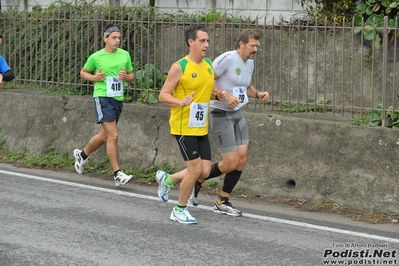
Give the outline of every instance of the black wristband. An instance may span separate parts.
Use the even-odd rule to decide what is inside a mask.
[[[215,95],[215,99],[219,101],[220,101],[216,93]]]
[[[256,91],[256,98],[259,99],[258,94],[259,91]]]
[[[10,70],[6,71],[3,75],[3,81],[10,81],[14,79],[15,77],[14,72],[13,74],[12,70]]]

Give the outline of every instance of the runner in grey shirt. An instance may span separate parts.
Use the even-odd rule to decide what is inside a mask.
[[[253,59],[257,51],[259,44],[259,35],[255,32],[249,29],[241,32],[238,37],[237,50],[229,51],[224,53],[216,58],[213,63],[215,74],[215,85],[227,92],[225,101],[211,100],[210,124],[212,132],[216,142],[219,151],[222,157],[222,161],[213,164],[211,170],[210,174],[205,180],[225,174],[223,187],[215,204],[213,210],[216,213],[234,216],[241,216],[242,212],[234,208],[230,202],[229,197],[240,177],[247,160],[249,138],[247,122],[241,109],[248,101],[248,97],[256,98],[261,100],[265,103],[269,101],[269,96],[268,92],[257,91],[251,83],[252,76],[254,69],[254,64]],[[197,197],[201,186],[204,180],[198,180],[189,201],[194,206],[198,205],[198,201]]]

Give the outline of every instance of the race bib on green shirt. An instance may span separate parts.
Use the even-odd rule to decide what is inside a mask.
[[[118,78],[120,77],[116,77],[115,76],[111,77],[106,77],[106,81],[107,95],[109,97],[113,97],[122,96],[123,92],[123,81]]]

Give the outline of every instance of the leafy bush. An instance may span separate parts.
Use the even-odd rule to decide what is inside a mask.
[[[329,23],[342,24],[345,18],[346,25],[351,26],[353,17],[354,24],[357,26],[354,31],[355,34],[363,32],[365,40],[374,41],[374,47],[378,49],[381,47],[384,28],[384,17],[388,17],[388,33],[392,38],[395,29],[398,25],[397,21],[399,10],[399,0],[362,0],[358,1],[352,0],[340,0],[336,1],[322,0],[296,0],[313,20],[321,24]]]
[[[384,17],[388,17],[388,34],[392,34],[397,25],[396,24],[396,20],[398,19],[399,5],[399,1],[395,0],[369,0],[365,1],[361,1],[357,7],[357,13],[355,17],[355,25],[362,25],[364,22],[363,27],[357,27],[354,32],[357,33],[363,31],[364,36],[365,40],[374,40],[374,44],[375,48],[379,49],[381,47],[384,28]]]
[[[355,13],[356,7],[356,0],[339,0],[335,1],[325,0],[296,0],[313,20],[317,21],[323,25],[326,21],[334,22],[341,25],[345,17],[348,23],[350,23],[347,18],[351,18]]]
[[[143,69],[139,70],[135,72],[135,87],[142,90],[139,97],[141,102],[154,103],[158,103],[158,93],[166,79],[166,74],[162,74],[160,70],[156,68],[155,64],[149,63],[144,65]]]
[[[399,129],[399,110],[393,110],[393,106],[389,106],[385,113],[386,128],[387,127],[395,129]],[[382,113],[383,107],[381,103],[376,106],[376,110],[369,112],[367,116],[368,120],[368,121],[367,125],[372,126],[380,126],[382,125],[383,115],[383,111]]]

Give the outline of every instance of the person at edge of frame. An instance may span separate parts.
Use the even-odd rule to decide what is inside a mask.
[[[4,81],[9,82],[7,81],[11,81],[15,79],[15,75],[4,57],[0,55],[0,84],[4,83],[2,82]],[[3,37],[4,36],[0,35],[0,47],[3,43]]]

